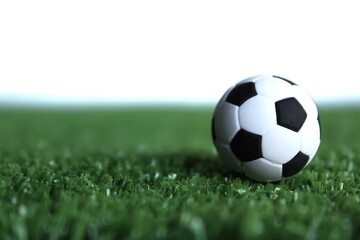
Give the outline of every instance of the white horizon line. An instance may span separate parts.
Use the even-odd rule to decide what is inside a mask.
[[[0,106],[28,107],[63,107],[61,106],[68,107],[105,106],[140,106],[153,105],[166,106],[179,105],[192,106],[190,105],[199,106],[215,106],[219,100],[209,99],[188,99],[166,98],[123,98],[125,99],[117,98],[118,99],[110,98],[89,98],[91,97],[83,98],[60,98],[38,97],[35,98],[31,97],[10,97],[0,96]],[[329,97],[319,97],[314,100],[318,106],[342,106],[347,105],[356,106],[360,106],[360,96],[340,96],[335,98]]]

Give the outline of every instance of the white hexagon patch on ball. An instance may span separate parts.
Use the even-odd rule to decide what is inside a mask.
[[[310,163],[314,157],[320,145],[320,125],[317,107],[309,94],[302,88],[293,82],[278,76],[264,75],[247,78],[232,87],[227,91],[216,106],[212,122],[212,134],[214,143],[221,160],[232,170],[241,172],[250,179],[262,182],[273,182],[294,176]]]

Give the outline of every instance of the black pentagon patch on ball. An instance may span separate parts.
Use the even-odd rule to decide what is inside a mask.
[[[244,83],[237,85],[231,90],[226,99],[226,101],[235,105],[240,106],[247,100],[254,96],[258,95],[257,94],[255,87],[255,83],[251,82],[246,82],[248,83]]]
[[[213,142],[215,143],[216,136],[215,133],[215,119],[213,116],[211,124],[211,133]]]
[[[293,97],[289,98],[287,98],[279,101],[275,103],[276,106],[277,124],[284,127],[296,132],[300,130],[304,123],[307,117],[307,113],[306,112],[299,102]]]
[[[283,166],[283,172],[282,174],[284,178],[290,177],[296,174],[302,170],[305,166],[309,160],[309,156],[308,156],[300,151],[295,157],[285,164]]]
[[[246,162],[252,161],[262,157],[261,144],[262,137],[259,135],[251,133],[243,129],[239,130],[232,140],[230,144],[230,147],[235,156],[241,161]]]
[[[285,81],[292,85],[297,85],[297,84],[285,78],[279,76],[273,75],[274,78],[277,78]]]

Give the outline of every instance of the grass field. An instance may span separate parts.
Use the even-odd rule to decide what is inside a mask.
[[[212,146],[210,131],[211,109],[201,108],[154,108],[148,109],[144,107],[94,110],[66,110],[0,109],[0,239],[211,239],[360,239],[360,108],[328,110],[321,110],[322,132],[322,144],[316,157],[308,168],[295,177],[277,184],[264,184],[251,182],[223,169]]]

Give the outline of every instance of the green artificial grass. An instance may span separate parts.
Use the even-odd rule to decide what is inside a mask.
[[[212,239],[360,239],[360,110],[355,108],[342,110],[325,109],[321,111],[322,133],[322,144],[314,160],[304,171],[292,178],[278,183],[255,183],[223,169],[213,148],[210,131],[212,110],[208,108],[130,107],[124,108],[63,110],[15,109],[0,109],[0,239]]]

